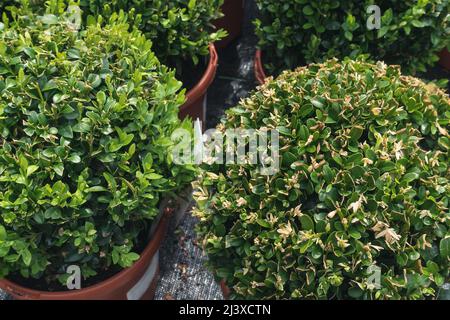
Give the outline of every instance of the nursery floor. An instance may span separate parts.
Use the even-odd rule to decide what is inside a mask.
[[[204,264],[206,259],[197,243],[193,229],[197,220],[188,212],[177,228],[173,226],[161,253],[161,277],[155,299],[176,299],[211,300],[224,299],[219,285],[214,281],[212,274],[205,269]],[[227,48],[219,51],[219,67],[216,79],[208,93],[207,122],[207,128],[213,128],[219,121],[225,110],[237,104],[241,98],[246,97],[250,91],[256,87],[256,82],[254,77],[253,62],[255,51],[256,40],[253,34],[251,22],[254,18],[255,6],[253,1],[246,1],[246,16],[243,35]]]

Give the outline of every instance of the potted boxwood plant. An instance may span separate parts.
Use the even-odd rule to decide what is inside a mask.
[[[233,128],[265,130],[277,128],[280,134],[279,145],[280,170],[271,176],[263,175],[255,163],[205,166],[196,187],[195,196],[197,203],[195,214],[200,220],[198,232],[209,258],[209,266],[231,291],[230,299],[436,299],[443,284],[449,282],[450,236],[449,200],[450,100],[447,94],[433,85],[427,85],[415,78],[402,75],[399,67],[351,60],[339,62],[335,59],[284,73],[275,80],[269,80],[254,94],[229,111],[218,128],[221,133]]]
[[[259,38],[259,47],[262,51],[267,73],[274,74],[285,69],[289,69],[312,62],[318,62],[331,57],[342,58],[346,56],[355,57],[361,54],[368,54],[374,61],[382,60],[389,64],[397,64],[402,66],[402,71],[407,74],[413,74],[417,71],[425,71],[427,67],[435,64],[439,60],[438,53],[450,43],[449,15],[450,3],[442,0],[420,1],[385,1],[379,4],[381,19],[378,27],[373,19],[374,11],[368,11],[371,5],[378,4],[371,1],[313,1],[305,0],[297,1],[257,0],[260,16],[255,22],[256,32]],[[262,80],[262,64],[256,62],[258,80]],[[371,24],[369,29],[367,23]]]
[[[5,8],[9,5],[26,6],[37,12],[45,11],[46,6],[49,13],[57,14],[65,11],[69,5],[79,5],[82,11],[84,25],[94,24],[100,14],[106,20],[113,14],[122,10],[128,14],[130,22],[144,33],[153,43],[153,50],[160,61],[167,66],[177,69],[177,77],[181,79],[187,89],[186,100],[180,110],[181,119],[187,116],[204,120],[206,103],[206,95],[208,88],[214,80],[218,62],[218,56],[214,44],[226,36],[226,31],[214,27],[213,22],[222,17],[221,8],[224,0],[140,0],[136,1],[122,0],[109,1],[105,0],[10,0],[2,6]],[[202,58],[209,56],[207,63],[202,63]]]
[[[171,135],[178,127],[188,129],[192,126],[187,119],[181,124],[177,114],[184,98],[180,82],[176,80],[173,72],[159,62],[152,50],[152,44],[138,29],[130,29],[124,14],[112,14],[108,23],[99,21],[80,31],[75,30],[65,15],[36,15],[22,8],[13,15],[13,20],[4,19],[0,29],[0,276],[0,287],[20,299],[135,299],[151,297],[157,275],[159,246],[165,235],[168,215],[175,209],[171,203],[164,204],[163,199],[168,198],[189,183],[195,175],[193,167],[174,165],[170,157]],[[80,269],[83,278],[81,290],[65,291],[70,265]]]
[[[182,81],[188,90],[185,103],[181,108],[181,117],[189,116],[195,119],[198,118],[204,121],[207,89],[214,79],[218,62],[218,58],[214,43],[226,35],[225,31],[215,29],[213,22],[222,16],[220,9],[224,0],[140,0],[136,1],[120,0],[111,1],[101,0],[80,0],[80,6],[84,13],[88,24],[92,17],[97,15],[108,16],[114,12],[123,10],[133,16],[135,25],[154,43],[154,51],[162,63],[177,69],[177,75]],[[200,59],[209,55],[208,63],[199,66]]]

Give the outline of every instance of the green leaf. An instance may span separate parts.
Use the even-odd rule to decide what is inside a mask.
[[[24,249],[20,251],[20,254],[24,263],[26,266],[30,266],[32,258],[31,252],[26,248],[24,248]]]
[[[408,261],[408,255],[405,253],[401,253],[397,255],[396,259],[398,264],[403,267],[406,266],[406,265]]]
[[[115,181],[114,177],[110,174],[106,172],[102,174],[103,175],[109,186],[114,193],[117,187],[116,181]]]
[[[0,225],[0,241],[2,241],[6,240],[7,235],[5,227],[2,225]]]
[[[45,211],[44,215],[46,219],[59,219],[63,216],[62,215],[61,209],[55,207],[51,207]]]
[[[151,153],[148,153],[144,158],[142,162],[143,162],[144,172],[147,172],[151,170],[153,165],[153,157]]]
[[[263,219],[257,219],[256,222],[261,226],[265,228],[270,228],[271,226],[271,225],[267,220]]]
[[[410,172],[412,173],[408,173],[404,175],[402,181],[407,182],[405,183],[409,183],[413,181],[418,179],[419,178],[419,174],[414,172]]]
[[[378,32],[377,37],[380,38],[384,37],[389,30],[389,27],[387,26],[383,26],[382,28],[378,30]]]
[[[259,194],[257,195],[265,193],[265,186],[262,184],[260,184],[252,187],[252,192],[255,194]]]
[[[58,23],[58,17],[56,15],[50,14],[46,14],[39,18],[41,19],[42,23],[49,25],[56,24]]]
[[[19,157],[19,164],[21,171],[22,175],[26,175],[26,174],[28,167],[28,161],[24,155],[22,154],[20,154]]]
[[[350,138],[354,141],[358,141],[361,137],[364,131],[364,128],[361,126],[354,126],[351,130],[350,134]]]
[[[414,20],[411,22],[414,27],[419,28],[423,28],[425,26],[424,23],[418,20]]]
[[[353,33],[349,31],[345,31],[344,34],[345,38],[350,41],[354,40],[353,39]]]
[[[27,170],[27,177],[31,176],[31,175],[39,169],[39,166],[33,165],[32,165],[28,167]]]
[[[188,8],[191,10],[193,10],[195,8],[196,4],[196,0],[190,0],[188,4]]]
[[[314,106],[317,108],[322,109],[324,106],[322,102],[317,99],[312,99],[311,102],[313,105]]]
[[[81,162],[81,157],[79,155],[75,154],[73,155],[67,159],[71,162],[77,164]]]
[[[355,299],[359,299],[363,296],[364,292],[361,288],[357,287],[352,287],[348,289],[348,292],[349,296]]]
[[[85,122],[81,122],[79,123],[78,123],[72,127],[72,131],[74,132],[81,133],[88,133],[91,129],[91,125],[89,123]]]
[[[298,219],[300,219],[301,227],[302,225],[302,230],[309,230],[314,231],[314,223],[312,219],[308,215],[304,214]]]
[[[89,193],[90,192],[107,192],[108,190],[108,189],[102,186],[95,186],[91,187],[85,190],[85,192]]]
[[[58,163],[53,166],[53,170],[54,170],[56,174],[62,177],[64,173],[64,165],[62,163]]]
[[[158,180],[162,178],[163,178],[163,176],[159,174],[154,173],[150,173],[146,175],[146,178],[150,180]]]
[[[416,251],[411,251],[409,254],[409,259],[413,261],[415,261],[419,259],[420,257],[420,253]]]
[[[304,8],[303,6],[303,13],[308,16],[310,16],[314,14],[314,11],[312,7],[308,5],[307,4]]]
[[[443,238],[440,242],[439,248],[441,257],[445,259],[449,259],[450,257],[450,237]]]
[[[73,137],[73,131],[71,126],[69,125],[62,127],[58,129],[59,134],[63,137],[68,139],[72,139]]]
[[[299,130],[298,132],[298,136],[300,140],[305,141],[307,141],[309,137],[310,133],[308,127],[306,125],[302,125]]]
[[[391,171],[395,169],[396,167],[394,162],[388,160],[386,161],[379,162],[378,168],[382,171],[382,173]]]
[[[349,235],[353,238],[359,240],[357,239],[361,239],[361,233],[354,228],[350,228],[349,233]]]

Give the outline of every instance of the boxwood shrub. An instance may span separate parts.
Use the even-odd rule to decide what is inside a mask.
[[[221,39],[226,34],[221,30],[216,30],[212,23],[221,16],[220,8],[224,0],[137,0],[133,1],[125,0],[80,0],[80,5],[85,15],[97,16],[96,15],[108,16],[113,12],[123,10],[136,18],[135,22],[139,27],[154,44],[154,50],[159,59],[164,63],[175,66],[181,60],[193,60],[196,65],[200,57],[209,54],[208,44]]]
[[[46,5],[55,8],[58,6],[65,7],[68,0],[4,0],[0,2],[0,13],[7,15],[9,15],[13,6],[17,8],[24,7],[31,8],[35,11],[41,11],[41,12],[45,11]],[[14,8],[13,11],[17,11]]]
[[[223,15],[220,9],[224,0],[103,0],[7,0],[0,4],[0,12],[8,6],[14,5],[18,7],[23,6],[29,6],[33,11],[41,13],[45,11],[55,14],[65,11],[69,5],[76,5],[80,7],[83,13],[83,19],[85,24],[95,23],[99,14],[107,20],[113,13],[117,13],[122,10],[128,14],[130,22],[141,30],[153,43],[153,50],[160,61],[166,65],[177,66],[184,60],[190,60],[197,64],[201,56],[209,55],[209,44],[223,38],[227,33],[223,30],[217,30],[212,23]]]
[[[197,209],[194,214],[200,218],[198,231],[209,258],[209,264],[219,279],[223,279],[232,291],[231,298],[280,299],[430,299],[438,296],[439,289],[449,278],[450,240],[450,169],[449,164],[450,136],[450,100],[448,95],[433,85],[428,85],[415,78],[401,75],[399,67],[351,60],[339,62],[335,59],[284,73],[275,80],[270,80],[251,96],[229,111],[217,129],[222,132],[234,128],[256,129],[263,130],[277,128],[280,134],[280,170],[272,176],[262,176],[258,166],[253,164],[215,165],[205,167],[196,186]]]
[[[152,51],[152,45],[139,30],[130,30],[124,15],[113,15],[108,23],[93,24],[82,32],[74,32],[66,22],[65,16],[44,15],[38,16],[26,12],[16,17],[15,22],[4,23],[0,32],[0,277],[30,277],[45,280],[53,289],[57,278],[63,280],[67,265],[79,265],[85,278],[130,266],[139,258],[138,249],[146,244],[146,235],[154,219],[158,214],[161,199],[180,189],[194,178],[193,168],[173,165],[168,150],[171,146],[171,135],[178,127],[191,128],[188,121],[181,123],[178,117],[179,106],[184,102],[184,95],[173,73],[160,63]]]
[[[306,63],[323,61],[325,59],[335,57],[342,58],[346,56],[356,57],[361,54],[368,54],[375,60],[384,60],[387,64],[401,64],[403,73],[413,73],[417,71],[425,71],[426,67],[435,63],[438,58],[436,54],[445,47],[450,45],[450,2],[446,0],[408,1],[397,1],[393,0],[377,2],[372,0],[354,1],[322,0],[318,1],[300,0],[296,1],[286,0],[257,0],[261,17],[255,21],[259,44],[266,54],[269,71],[289,69]],[[372,14],[366,11],[370,5],[379,5],[381,12],[381,28],[372,30],[367,29],[367,21]]]

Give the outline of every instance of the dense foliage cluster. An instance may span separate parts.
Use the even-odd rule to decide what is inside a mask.
[[[189,130],[190,122],[179,123],[178,115],[179,107],[184,101],[181,84],[165,66],[161,65],[152,50],[152,43],[138,30],[130,31],[124,15],[112,15],[109,23],[94,23],[80,33],[72,29],[65,16],[46,15],[40,16],[26,13],[0,26],[0,277],[19,274],[24,277],[42,278],[50,282],[70,264],[79,265],[85,278],[113,267],[129,267],[139,256],[134,249],[159,212],[159,204],[162,197],[180,189],[194,178],[193,168],[174,166],[168,151],[172,143],[170,137],[176,128],[184,127]]]
[[[100,14],[106,21],[112,14],[122,11],[128,14],[129,20],[145,34],[153,43],[153,50],[160,61],[166,65],[175,66],[183,60],[190,60],[197,64],[201,56],[209,55],[209,44],[221,39],[226,35],[225,31],[216,29],[212,23],[223,15],[220,10],[223,0],[112,0],[7,0],[0,3],[0,11],[10,6],[29,6],[33,11],[41,13],[45,11],[55,14],[66,11],[69,6],[74,5],[81,7],[84,24],[88,25],[95,22]]]
[[[279,129],[281,168],[275,175],[263,176],[255,164],[213,165],[203,171],[195,195],[198,205],[195,213],[201,220],[198,230],[216,275],[232,289],[232,298],[280,299],[285,298],[320,299],[345,298],[368,299],[416,299],[436,297],[440,288],[449,278],[450,240],[450,160],[450,100],[448,95],[433,85],[427,85],[415,78],[402,75],[398,67],[351,60],[329,60],[321,64],[315,64],[285,73],[275,80],[270,80],[251,96],[229,111],[218,129],[222,132],[228,128]]]
[[[225,35],[224,31],[214,29],[213,21],[221,17],[220,8],[224,0],[139,0],[135,1],[123,0],[81,0],[80,5],[85,15],[97,15],[108,16],[113,12],[122,10],[136,16],[136,24],[154,44],[154,50],[161,62],[174,66],[180,59],[191,60],[197,63],[200,57],[209,54],[208,45],[220,39]]]
[[[426,67],[435,63],[438,59],[436,55],[442,48],[450,45],[450,0],[388,1],[359,0],[349,1],[327,0],[314,1],[306,0],[256,0],[262,17],[255,22],[260,47],[265,51],[270,71],[282,70],[313,62],[318,62],[331,57],[342,58],[346,56],[356,57],[361,54],[368,54],[375,60],[382,60],[389,64],[401,64],[403,73],[413,73],[417,71],[424,71]],[[367,26],[367,21],[373,24],[373,11],[366,12],[370,5],[378,5],[381,10],[381,19],[380,28],[371,30]]]

